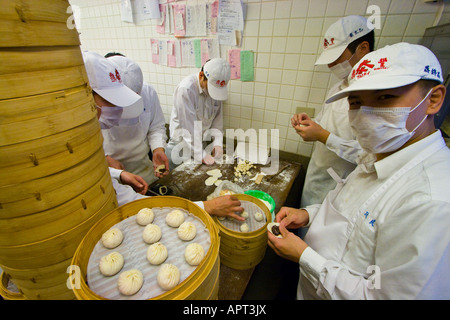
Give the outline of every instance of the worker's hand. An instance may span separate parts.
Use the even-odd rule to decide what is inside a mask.
[[[216,159],[221,159],[223,155],[223,148],[220,146],[215,146],[212,151],[212,156]]]
[[[207,155],[202,159],[202,163],[206,165],[211,165],[215,163],[215,160],[213,156],[211,155]]]
[[[327,140],[330,133],[322,127],[317,123],[312,120],[305,114],[306,116],[304,120],[299,120],[296,125],[293,125],[294,129],[295,129],[296,133],[300,135],[304,141],[319,141],[325,144]],[[293,123],[292,119],[290,123]]]
[[[282,238],[277,237],[268,231],[268,244],[275,252],[279,256],[288,260],[298,263],[301,256],[303,252],[308,246],[303,240],[293,233],[289,231],[280,223],[279,229],[281,233]]]
[[[106,158],[108,165],[108,166],[116,169],[123,170],[125,169],[122,163],[119,161],[107,155]]]
[[[153,162],[154,172],[156,177],[161,178],[169,174],[169,161],[167,156],[163,148],[156,148],[156,149],[152,151],[153,155],[152,162]],[[164,164],[166,169],[163,173],[157,172],[156,169],[159,165],[161,165]]]
[[[299,114],[294,114],[292,118],[291,119],[291,124],[295,129],[295,126],[299,126],[302,121],[307,120],[311,120],[309,116],[305,113],[301,113]]]
[[[244,207],[241,207],[241,202],[235,197],[231,195],[226,195],[209,200],[204,202],[205,211],[212,215],[223,217],[231,217],[235,219],[240,221],[244,221],[245,219],[237,214],[244,211]]]
[[[302,227],[308,224],[309,220],[309,216],[308,212],[304,209],[298,209],[287,207],[282,207],[278,213],[277,213],[275,218],[276,222],[280,223],[280,227],[283,226],[284,228],[295,229]]]
[[[148,185],[145,180],[141,177],[139,176],[126,171],[122,171],[120,175],[120,179],[122,183],[123,184],[131,186],[134,190],[136,192],[140,194],[145,195],[146,194],[148,189]]]

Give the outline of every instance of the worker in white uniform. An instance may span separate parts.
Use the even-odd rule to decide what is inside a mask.
[[[165,126],[165,121],[157,93],[153,86],[143,81],[143,74],[141,68],[132,60],[120,54],[108,57],[108,59],[118,70],[121,75],[124,84],[142,97],[143,107],[141,102],[125,109],[119,122],[119,125],[111,128],[102,130],[104,140],[103,145],[109,165],[118,169],[124,169],[142,177],[149,185],[161,177],[168,174],[169,165],[165,150],[167,137]],[[161,173],[155,169],[160,165],[164,165],[167,170]],[[149,151],[152,151],[152,160],[149,159]]]
[[[98,53],[86,51],[83,55],[84,62],[90,85],[93,91],[93,96],[101,129],[103,130],[111,128],[118,125],[121,117],[124,110],[133,106],[137,106],[142,102],[142,98],[136,93],[123,84],[122,77],[117,69],[112,63]],[[115,191],[118,199],[119,205],[123,205],[122,196],[128,192],[146,194],[148,185],[143,178],[135,174],[122,170],[109,167],[110,173]]]
[[[167,149],[171,169],[185,161],[193,158],[197,162],[209,165],[213,164],[216,158],[220,158],[223,153],[223,113],[222,102],[228,98],[227,85],[230,78],[230,67],[227,61],[219,58],[215,58],[206,62],[199,73],[192,74],[183,79],[176,88],[174,94],[174,105],[172,109],[170,121],[170,138]],[[206,148],[205,146],[209,140],[214,140]],[[210,136],[205,137],[209,132]]]
[[[329,102],[348,96],[350,109],[348,113],[350,124],[365,153],[359,158],[357,167],[345,180],[335,176],[337,187],[328,194],[322,204],[308,206],[304,209],[283,208],[275,215],[283,238],[277,238],[269,233],[269,244],[279,256],[299,263],[300,275],[297,298],[304,299],[450,299],[450,278],[448,274],[450,267],[450,199],[448,195],[450,188],[450,151],[445,142],[440,131],[435,129],[434,116],[440,109],[444,101],[446,90],[439,61],[431,51],[423,46],[404,43],[398,43],[367,54],[353,69],[349,77],[349,86],[330,97]],[[286,229],[306,226],[310,226],[304,241]]]
[[[109,129],[118,125],[125,110],[139,101],[142,98],[122,83],[122,77],[120,73],[110,61],[97,53],[91,52],[84,52],[83,57],[90,84],[93,90],[94,101],[97,108],[97,115],[102,129]],[[146,198],[145,194],[147,193],[148,185],[142,177],[132,173],[110,167],[110,172],[112,180],[119,206],[135,200]],[[239,200],[233,196],[229,195],[206,201],[200,201],[194,202],[211,215],[231,217],[240,221],[245,220],[238,214],[244,211]]]
[[[322,203],[327,193],[335,187],[336,183],[326,170],[331,168],[343,179],[356,168],[356,159],[362,150],[355,138],[348,121],[347,111],[349,107],[346,98],[330,103],[325,103],[315,119],[313,120],[305,113],[294,115],[291,120],[292,126],[304,141],[314,141],[313,151],[308,166],[301,199],[300,208],[311,204]],[[374,49],[374,26],[365,18],[360,16],[352,15],[340,19],[329,27],[324,36],[324,50],[314,65],[327,65],[330,70],[339,80],[329,91],[328,97],[348,86],[347,78],[353,66],[362,58]]]

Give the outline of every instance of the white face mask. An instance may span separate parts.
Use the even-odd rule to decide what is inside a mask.
[[[123,108],[121,107],[100,107],[96,105],[96,107],[101,109],[101,114],[99,118],[100,126],[101,124],[101,129],[110,129],[111,127],[118,126],[120,121],[123,110]]]
[[[355,53],[347,60],[341,63],[335,65],[329,68],[332,73],[338,78],[342,80],[348,77],[353,68],[349,61],[351,60],[356,53],[356,49],[355,52]]]
[[[427,114],[418,125],[410,132],[406,128],[406,122],[410,114],[422,104],[432,91],[430,90],[426,96],[412,109],[403,107],[391,108],[377,108],[362,106],[358,109],[348,111],[350,124],[357,139],[363,149],[370,153],[374,154],[391,152],[397,150],[401,147],[412,137],[419,126],[427,119]]]

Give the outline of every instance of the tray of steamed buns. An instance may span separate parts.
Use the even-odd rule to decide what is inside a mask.
[[[208,230],[204,224],[199,218],[182,208],[164,207],[142,208],[137,214],[119,222],[105,232],[95,246],[90,256],[87,268],[87,282],[90,289],[99,295],[109,299],[149,299],[172,289],[185,280],[193,272],[203,259],[211,244],[211,238]]]

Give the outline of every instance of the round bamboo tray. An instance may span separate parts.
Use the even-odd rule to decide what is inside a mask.
[[[131,202],[118,208],[109,214],[94,225],[82,241],[76,251],[72,261],[72,266],[79,266],[81,274],[80,286],[73,289],[76,297],[81,300],[105,300],[105,298],[97,294],[91,290],[86,282],[88,262],[92,251],[104,232],[116,224],[125,219],[136,214],[140,209],[145,208],[162,207],[167,206],[181,208],[185,209],[199,218],[204,223],[210,234],[211,240],[211,245],[203,260],[191,274],[189,277],[172,289],[158,296],[151,298],[156,300],[185,299],[217,299],[219,268],[220,264],[219,255],[219,240],[217,228],[213,220],[206,212],[190,201],[182,198],[171,196],[156,196],[149,198],[143,199]]]
[[[103,207],[98,211],[73,228],[57,235],[41,241],[22,245],[10,246],[0,246],[0,265],[8,266],[10,268],[17,268],[24,269],[41,268],[50,265],[55,264],[72,257],[78,245],[89,230],[93,225],[107,214],[118,206],[114,191],[107,188]],[[80,206],[84,205],[80,202]]]
[[[41,21],[64,22],[66,21],[68,16],[67,9],[70,4],[66,1],[44,0],[14,0],[10,1],[2,1],[2,10],[0,14],[1,19],[9,20],[34,21]]]
[[[24,72],[0,75],[0,99],[11,99],[21,97],[48,93],[51,92],[63,90],[67,88],[71,88],[81,86],[89,82],[84,65],[58,69]]]
[[[8,289],[8,285],[10,278],[10,276],[3,271],[0,275],[0,296],[5,300],[26,300],[26,298],[22,293],[18,292],[13,292],[9,290]]]
[[[232,230],[227,228],[221,224],[217,217],[213,217],[218,227],[220,236],[220,255],[221,263],[231,268],[239,270],[245,270],[255,267],[264,257],[267,245],[267,223],[271,222],[271,213],[265,204],[257,198],[244,194],[235,194],[234,196],[240,200],[248,201],[256,204],[264,213],[266,217],[266,224],[257,230],[245,233]]]
[[[0,186],[0,211],[3,219],[16,218],[51,209],[60,205],[79,195],[86,189],[97,183],[101,178],[107,169],[106,160],[103,152],[99,151],[92,156],[69,170],[65,170],[53,175],[12,185]],[[92,170],[92,168],[98,168],[98,170]]]
[[[24,287],[30,289],[37,289],[56,286],[57,285],[66,282],[69,276],[67,270],[70,265],[72,257],[68,259],[53,265],[49,265],[44,267],[31,269],[18,269],[1,266],[8,275],[10,277],[14,279],[14,283],[19,287]]]
[[[0,219],[0,246],[6,246],[21,245],[40,241],[58,234],[74,227],[101,209],[104,204],[104,198],[106,190],[111,190],[112,183],[108,168],[107,168],[99,181],[78,196],[73,198],[59,206],[51,209],[17,218],[5,219]]]
[[[37,48],[33,47],[7,48],[3,48],[0,52],[0,61],[8,61],[8,63],[4,63],[0,65],[0,74],[19,73],[24,70],[31,71],[37,71],[72,67],[76,66],[83,65],[83,60],[81,55],[79,46],[73,46],[71,47],[41,47]],[[29,64],[31,60],[33,63]]]
[[[0,146],[6,146],[25,142],[47,137],[73,129],[97,117],[97,112],[92,97],[92,91],[85,85],[69,90],[65,90],[33,96],[4,100],[0,100],[0,110],[2,110],[2,117],[0,125]],[[43,146],[35,146],[40,148]]]
[[[79,46],[80,44],[78,33],[76,28],[68,28],[67,20],[70,16],[66,14],[66,21],[62,22],[28,20],[22,21],[19,13],[14,20],[0,19],[0,47],[30,47],[53,46]],[[34,0],[27,0],[28,3]]]
[[[71,168],[93,156],[96,153],[100,152],[104,154],[102,144],[103,140],[100,134],[92,135],[89,139],[83,140],[76,150],[71,145],[70,150],[67,148],[62,152],[49,157],[43,158],[37,157],[35,153],[29,153],[27,159],[22,160],[28,160],[28,162],[22,163],[4,168],[0,172],[0,177],[1,185],[9,185],[46,177]],[[34,144],[41,145],[41,141],[37,140]]]

